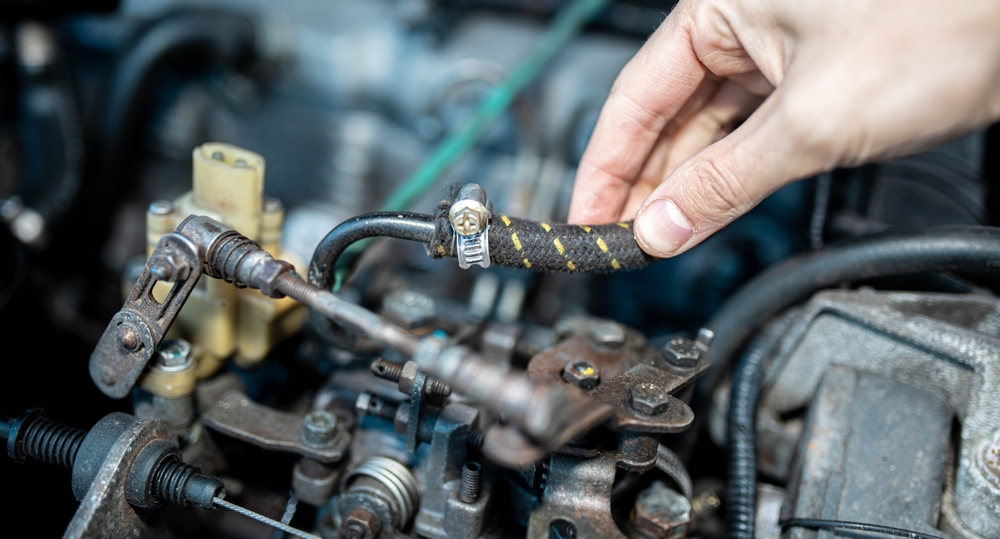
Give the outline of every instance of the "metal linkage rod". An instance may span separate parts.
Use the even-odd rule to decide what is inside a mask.
[[[321,537],[300,530],[234,504],[230,503],[219,497],[214,497],[213,501],[215,505],[222,507],[271,526],[284,532],[304,539],[322,539]]]
[[[361,333],[381,344],[390,347],[411,357],[420,341],[419,337],[405,332],[388,323],[375,313],[345,300],[328,291],[321,289],[302,280],[296,273],[286,273],[275,281],[275,290],[304,304],[336,322]]]

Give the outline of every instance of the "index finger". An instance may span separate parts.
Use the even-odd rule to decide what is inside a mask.
[[[605,223],[616,220],[627,202],[630,190],[662,132],[694,93],[705,77],[707,70],[697,58],[691,44],[689,30],[682,25],[680,14],[675,10],[660,26],[647,42],[621,71],[602,109],[596,126],[578,167],[569,214],[570,223],[589,224]]]

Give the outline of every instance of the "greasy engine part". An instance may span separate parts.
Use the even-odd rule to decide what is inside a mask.
[[[141,419],[117,412],[103,418],[88,432],[68,427],[44,418],[41,409],[31,409],[15,419],[3,422],[1,433],[5,434],[8,454],[17,461],[29,457],[72,468],[72,491],[81,504],[63,536],[69,538],[100,537],[120,538],[134,537],[146,531],[147,525],[134,508],[158,508],[163,502],[184,506],[190,504],[211,510],[214,506],[213,498],[226,496],[221,480],[199,474],[199,470],[180,461],[178,449],[171,440],[167,425],[154,419]]]
[[[1000,304],[993,296],[898,293],[880,293],[864,290],[821,292],[783,324],[764,358],[763,383],[756,423],[762,465],[771,477],[786,478],[792,487],[783,505],[782,518],[840,520],[902,528],[930,535],[946,533],[963,538],[992,537],[1000,535],[1000,482],[990,456],[995,451],[999,412],[996,400],[1000,346],[995,321],[1000,314]],[[814,531],[789,527],[788,536],[797,539],[813,537]],[[808,409],[804,417],[798,411]]]

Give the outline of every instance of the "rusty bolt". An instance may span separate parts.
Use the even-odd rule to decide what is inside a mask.
[[[359,508],[355,508],[344,519],[341,526],[341,535],[347,539],[372,539],[378,535],[379,531],[379,522],[377,518],[369,512]]]
[[[118,327],[117,342],[125,351],[137,351],[142,343],[140,336],[135,328],[128,324],[123,324]]]
[[[630,402],[631,406],[634,410],[646,415],[651,416],[662,414],[668,407],[670,397],[666,390],[655,384],[647,382],[642,382],[631,387],[630,394]]]
[[[584,390],[590,390],[595,388],[599,383],[599,377],[600,375],[598,367],[587,361],[581,360],[568,362],[563,370],[562,375],[563,380]]]
[[[337,422],[336,416],[326,411],[320,410],[308,413],[303,420],[303,427],[301,437],[302,441],[307,445],[314,447],[329,447],[333,442],[336,434]]]
[[[674,337],[669,340],[663,349],[662,354],[665,360],[672,365],[678,367],[692,367],[697,364],[701,351],[697,344],[693,341],[684,337]]]
[[[589,336],[592,342],[599,346],[607,348],[620,348],[624,343],[627,336],[627,331],[623,325],[609,320],[601,320],[593,322],[589,330]]]
[[[651,538],[676,538],[681,537],[686,533],[691,517],[691,506],[688,500],[682,495],[668,488],[661,481],[656,481],[638,495],[631,515],[632,525],[641,537]]]

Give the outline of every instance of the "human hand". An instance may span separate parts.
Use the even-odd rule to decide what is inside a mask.
[[[569,216],[570,223],[590,224],[635,218],[635,237],[643,249],[656,257],[674,256],[701,242],[787,183],[835,168],[912,153],[972,131],[1000,118],[1000,3],[995,0],[845,0],[682,0],[618,76],[579,166]],[[744,123],[730,133],[730,125],[752,111]]]

